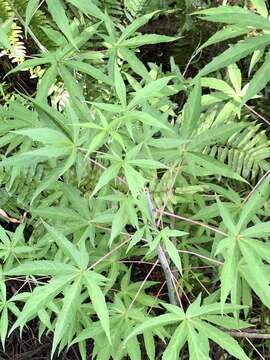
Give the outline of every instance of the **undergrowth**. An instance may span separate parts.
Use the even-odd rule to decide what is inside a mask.
[[[81,359],[115,360],[128,359],[198,360],[217,359],[268,359],[270,350],[269,313],[270,304],[269,181],[270,162],[269,122],[260,105],[269,80],[269,63],[270,25],[267,2],[260,0],[234,4],[226,1],[211,8],[209,2],[172,1],[60,0],[0,0],[1,88],[0,131],[1,160],[0,165],[0,333],[3,357],[18,329],[23,337],[32,326],[40,343],[51,338],[51,359],[69,349],[77,351]],[[165,67],[158,61],[146,62],[142,52],[152,51],[161,44],[164,52],[170,48]],[[183,23],[164,35],[157,25],[180,13]],[[189,36],[195,39],[196,31],[204,22],[213,32],[206,42],[199,38],[189,44]],[[213,44],[220,51],[205,64],[204,55]],[[188,43],[190,58],[184,61]]]

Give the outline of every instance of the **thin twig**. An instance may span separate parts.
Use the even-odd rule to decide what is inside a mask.
[[[226,332],[233,337],[240,338],[258,339],[262,339],[269,340],[270,338],[270,333],[264,333],[248,332],[244,331],[246,332],[241,331],[241,332],[231,330]]]
[[[262,183],[270,174],[270,170],[268,170],[261,178],[256,185],[244,200],[243,203],[244,204],[251,196],[259,187]]]
[[[135,302],[138,296],[142,290],[146,282],[155,268],[158,264],[159,261],[158,258],[151,268],[147,275],[144,279],[140,286],[140,287],[136,293],[131,303],[130,304],[128,309],[127,311],[128,313],[130,309],[131,309]]]
[[[173,217],[177,219],[192,223],[192,224],[200,226],[206,228],[219,234],[224,236],[228,236],[228,234],[218,229],[213,226],[197,221],[191,219],[183,216],[174,214],[175,213],[165,211],[161,209],[155,209],[156,212],[161,213],[170,217]]]
[[[210,258],[195,252],[186,250],[177,250],[181,253],[184,253],[196,256],[211,262],[215,263],[219,265],[224,265],[224,263],[220,261]]]
[[[87,270],[91,270],[108,257],[112,255],[114,252],[118,250],[126,244],[131,240],[131,236],[129,236],[129,238],[120,244],[118,245],[102,257],[89,267]]]
[[[264,117],[264,116],[260,114],[250,106],[246,104],[245,103],[245,107],[251,112],[266,123],[268,125],[270,125],[270,121]]]

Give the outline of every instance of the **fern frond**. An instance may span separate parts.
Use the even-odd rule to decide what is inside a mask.
[[[249,181],[254,182],[257,178],[262,176],[270,167],[270,143],[264,130],[261,129],[261,124],[258,124],[254,121],[249,121],[249,126],[232,136],[225,143],[218,143],[213,146],[209,146],[204,149],[204,153],[208,154],[214,158],[219,160],[233,168],[234,171]]]

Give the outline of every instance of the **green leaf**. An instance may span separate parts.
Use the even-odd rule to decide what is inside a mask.
[[[265,17],[269,16],[268,15],[268,12],[265,0],[252,0],[251,2],[253,3],[257,10],[259,14]]]
[[[229,244],[225,260],[225,262],[222,268],[220,277],[221,285],[221,309],[223,313],[223,308],[227,298],[233,286],[237,272],[237,250],[236,245],[237,247],[236,240],[232,239]]]
[[[130,358],[130,360],[136,360],[141,359],[141,355],[140,344],[137,338],[138,337],[134,337],[130,339],[129,340],[126,344],[126,347],[128,354]]]
[[[268,52],[265,58],[265,60],[261,67],[258,70],[249,83],[247,90],[242,100],[242,105],[244,104],[256,95],[263,89],[265,88],[267,84],[270,80],[269,70],[270,62],[270,52]]]
[[[61,340],[66,334],[71,326],[72,326],[76,311],[80,301],[80,295],[82,282],[82,278],[78,278],[71,286],[70,285],[64,293],[63,305],[58,315],[56,320],[53,339],[52,350],[52,356],[55,351],[57,346]]]
[[[269,281],[265,282],[263,278],[263,281],[258,275],[260,276],[264,269],[264,265],[260,262],[260,268],[258,273],[257,268],[254,272],[254,270],[255,269],[251,268],[251,264],[246,265],[242,265],[239,267],[239,271],[241,275],[246,281],[251,289],[255,292],[265,306],[269,309],[270,307],[270,290]],[[268,268],[267,271],[269,271]]]
[[[142,238],[145,231],[145,227],[139,229],[132,235],[131,242],[130,240],[129,245],[126,251],[126,253],[128,253],[132,247],[133,248],[138,242],[140,242]]]
[[[86,74],[94,78],[99,81],[104,82],[104,83],[109,85],[113,85],[113,81],[99,69],[87,63],[86,63],[79,61],[69,60],[64,62],[65,65],[73,69]]]
[[[163,35],[151,34],[142,34],[144,35],[139,35],[130,39],[122,41],[121,46],[132,48],[134,48],[149,44],[157,44],[167,42],[171,42],[177,40],[177,38]]]
[[[270,35],[266,34],[265,35],[261,35],[254,37],[250,37],[242,41],[240,41],[235,45],[232,46],[221,54],[216,57],[201,70],[196,78],[201,77],[225,67],[238,61],[252,53],[254,50],[262,49],[270,43]]]
[[[158,13],[158,11],[154,11],[154,12],[149,13],[139,17],[132,21],[129,25],[125,27],[119,40],[120,43],[132,35],[139,29],[144,25],[149,22],[149,21],[152,17]]]
[[[250,270],[244,277],[252,289],[260,298],[263,303],[270,309],[270,294],[269,277],[265,275],[264,269],[264,265],[258,254],[255,253],[254,248],[250,247],[249,243],[244,240],[240,240],[239,245],[244,259]],[[255,278],[260,279],[259,280],[254,281]],[[260,283],[258,286],[258,281]],[[252,276],[249,274],[252,273]],[[263,291],[260,290],[263,289]]]
[[[140,61],[134,53],[134,52],[124,47],[120,47],[122,48],[119,48],[119,52],[123,58],[124,59],[126,60],[131,68],[135,73],[139,75],[144,79],[148,81],[152,81],[152,80],[145,66],[142,61]]]
[[[26,129],[14,131],[14,133],[29,137],[30,138],[34,141],[36,141],[49,145],[58,145],[67,146],[72,144],[69,138],[68,139],[65,135],[58,131],[50,128],[41,128],[33,129],[27,128],[29,129]]]
[[[48,57],[44,57],[27,60],[22,63],[18,65],[7,73],[5,76],[6,77],[14,73],[38,66],[47,64],[51,62],[51,60],[48,55]]]
[[[237,37],[249,32],[251,30],[247,27],[243,28],[244,27],[234,26],[228,26],[224,28],[223,29],[216,32],[202,45],[201,44],[200,48],[197,50],[200,51],[204,48],[229,39]]]
[[[153,169],[163,169],[167,168],[164,164],[158,161],[153,160],[149,159],[138,159],[134,160],[129,160],[128,163],[129,164],[133,166],[137,166],[142,168]]]
[[[247,123],[242,123],[234,124],[230,123],[230,124],[210,128],[199,134],[193,137],[188,145],[188,149],[196,151],[197,150],[206,146],[209,146],[214,145],[218,142],[225,141],[231,137],[229,136],[231,136],[238,133],[242,129],[247,127]]]
[[[185,139],[189,139],[190,138],[192,133],[196,127],[200,120],[201,104],[201,86],[200,81],[197,81],[194,87],[194,88],[189,96],[184,109],[184,113],[183,120],[181,124],[181,128],[180,131],[181,137]]]
[[[39,84],[38,83],[37,95],[36,97],[38,101],[44,101],[47,99],[51,86],[55,83],[57,76],[57,66],[56,64],[52,64],[48,70],[44,73]]]
[[[190,160],[195,163],[210,171],[212,174],[219,175],[230,178],[235,179],[239,181],[246,182],[242,177],[232,170],[229,166],[224,164],[224,163],[213,158],[207,155],[193,152],[188,152],[186,155],[187,163]]]
[[[8,328],[8,321],[9,323],[8,316],[8,309],[6,305],[4,305],[2,309],[0,321],[0,330],[2,346],[5,351],[5,342],[7,334]]]
[[[110,237],[109,242],[109,246],[111,246],[113,241],[121,232],[128,221],[128,214],[125,206],[120,206],[119,210],[117,212],[114,217],[112,224],[111,234]]]
[[[90,144],[87,149],[87,152],[86,157],[87,157],[95,151],[99,149],[106,141],[108,136],[106,131],[102,131],[100,132],[94,136],[90,143]]]
[[[10,49],[11,45],[7,34],[7,30],[2,24],[0,27],[0,44],[4,47],[2,48]]]
[[[145,331],[143,334],[145,346],[146,352],[149,359],[150,360],[155,360],[155,343],[153,333],[150,331]]]
[[[24,275],[28,276],[33,275],[38,275],[42,276],[51,275],[63,275],[75,273],[77,270],[73,265],[67,264],[54,260],[33,260],[31,261],[27,261],[4,272],[5,276],[20,276]]]
[[[76,44],[74,42],[71,29],[69,22],[69,21],[66,15],[65,10],[60,0],[46,0],[49,12],[51,13],[53,19],[59,28],[74,47],[77,48]]]
[[[49,283],[43,286],[38,286],[35,288],[26,302],[15,323],[13,325],[10,331],[11,332],[19,326],[23,326],[26,322],[36,316],[39,311],[43,308],[47,306],[54,297],[58,295],[67,284],[71,281],[72,277],[70,276],[63,276],[52,279]]]
[[[245,26],[265,30],[270,30],[270,25],[269,20],[250,11],[241,7],[237,6],[220,6],[204,10],[194,13],[201,15],[199,16],[205,20],[215,22],[220,22],[229,24],[233,24],[239,26]]]
[[[134,97],[128,106],[128,109],[131,109],[140,104],[144,103],[150,98],[152,98],[158,94],[168,83],[173,77],[172,76],[168,76],[160,79],[155,80],[150,83],[146,85],[141,89],[136,92]]]
[[[91,195],[92,198],[101,188],[107,184],[112,180],[116,178],[120,170],[121,166],[121,164],[119,163],[115,163],[117,164],[112,165],[103,172],[98,181]]]
[[[81,256],[75,245],[70,242],[62,233],[55,228],[49,225],[43,221],[43,223],[46,229],[55,241],[60,249],[70,258],[68,259],[72,259],[75,264],[80,268],[86,268],[87,264],[83,264],[81,258]]]
[[[142,190],[147,180],[137,171],[134,168],[127,164],[124,165],[124,170],[125,176],[129,186],[131,192],[133,197],[136,198],[141,190]]]
[[[138,335],[138,334],[143,333],[148,330],[155,328],[162,327],[166,325],[172,324],[178,321],[178,320],[175,315],[176,314],[164,314],[147,320],[142,324],[138,325],[127,337],[124,342],[124,344],[131,338]]]
[[[173,132],[168,125],[164,124],[163,123],[161,120],[153,116],[146,112],[142,111],[134,111],[134,110],[129,113],[129,114],[122,117],[121,116],[121,120],[137,120],[147,125],[152,126],[158,128],[169,130],[169,131]]]
[[[127,103],[126,94],[126,87],[124,82],[119,68],[117,64],[115,64],[114,74],[115,76],[115,85],[116,93],[123,107],[126,107]]]
[[[32,18],[39,6],[39,4],[40,0],[29,0],[27,4],[27,5],[25,13],[25,26],[24,24],[25,30],[25,34],[27,34],[29,25]]]
[[[187,323],[187,327],[188,331],[187,336],[188,340],[189,352],[190,359],[195,360],[209,360],[209,354],[206,354],[205,351],[204,347],[199,335],[190,323]]]
[[[184,345],[187,339],[187,327],[185,322],[182,323],[182,324],[177,327],[172,336],[168,345],[163,353],[162,358],[162,360],[178,360],[180,351]]]
[[[248,328],[254,325],[252,325],[242,320],[227,316],[212,315],[208,315],[203,318],[210,322],[221,327],[228,329],[235,329],[239,330]]]
[[[219,199],[217,196],[216,199],[221,216],[226,227],[229,233],[232,234],[236,235],[236,226],[230,213],[228,210]]]
[[[265,237],[269,237],[270,233],[270,221],[266,221],[268,222],[262,222],[255,225],[251,227],[249,227],[241,232],[241,236],[243,237],[260,238]]]
[[[251,195],[242,208],[241,214],[237,225],[237,232],[241,232],[242,228],[244,230],[245,226],[249,223],[256,214],[258,210],[262,207],[263,203],[265,202],[270,190],[269,187],[270,178],[268,177],[263,180],[263,182],[256,188],[255,188]]]
[[[230,81],[232,84],[237,94],[240,94],[241,90],[242,82],[242,78],[241,71],[237,65],[235,64],[231,64],[233,65],[228,66],[228,73]]]
[[[103,13],[94,3],[87,0],[66,0],[70,3],[76,7],[81,11],[86,14],[97,18],[101,20],[105,20],[105,16]]]
[[[168,239],[169,238],[164,238],[164,242],[166,247],[166,249],[170,258],[179,271],[182,276],[182,266],[181,259],[179,255],[178,251],[176,247],[173,243],[173,242]]]
[[[96,280],[94,276],[93,278],[92,272],[87,272],[84,277],[90,298],[94,309],[97,314],[98,317],[105,332],[109,342],[111,343],[110,331],[109,316],[109,315],[106,303],[105,298],[100,288],[96,283]]]
[[[67,170],[73,165],[76,160],[77,155],[76,153],[76,149],[73,149],[72,153],[69,156],[64,163],[60,165],[46,177],[45,178],[37,187],[33,195],[32,194],[31,204],[39,194],[46,189],[53,183],[59,179],[59,177],[66,173]],[[55,152],[55,148],[54,146],[54,150]]]

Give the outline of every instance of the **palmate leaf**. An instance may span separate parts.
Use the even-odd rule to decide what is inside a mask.
[[[10,332],[11,332],[20,326],[20,327],[24,326],[26,322],[33,318],[40,310],[48,305],[52,299],[60,293],[64,287],[72,281],[74,277],[74,274],[70,275],[64,275],[57,277],[53,279],[47,284],[43,286],[39,286],[34,289],[31,295],[26,302],[21,312],[16,321],[11,328]]]
[[[186,342],[188,342],[189,352],[190,359],[209,359],[209,340],[213,341],[219,345],[229,353],[238,359],[243,360],[250,360],[238,343],[229,335],[210,324],[206,321],[207,315],[202,321],[202,314],[212,313],[217,315],[213,317],[213,321],[221,325],[223,317],[219,315],[220,309],[220,304],[216,303],[208,305],[200,306],[200,295],[195,302],[190,305],[185,314],[176,306],[168,304],[164,304],[169,313],[158,316],[147,320],[143,323],[139,325],[129,334],[124,343],[126,343],[131,338],[154,328],[163,327],[167,325],[176,324],[177,326],[165,351],[162,359],[178,359],[178,354]],[[234,329],[248,327],[250,325],[244,322],[239,323],[236,319],[230,317],[226,317],[225,326],[229,323]],[[236,305],[224,305],[225,311],[232,312],[240,307]],[[208,318],[211,320],[211,316]]]
[[[70,242],[62,233],[53,227],[43,222],[44,225],[48,232],[52,237],[54,239],[58,246],[69,258],[71,260],[75,263],[78,268],[84,269],[87,267],[89,259],[88,254],[83,254],[77,249],[75,245]]]

